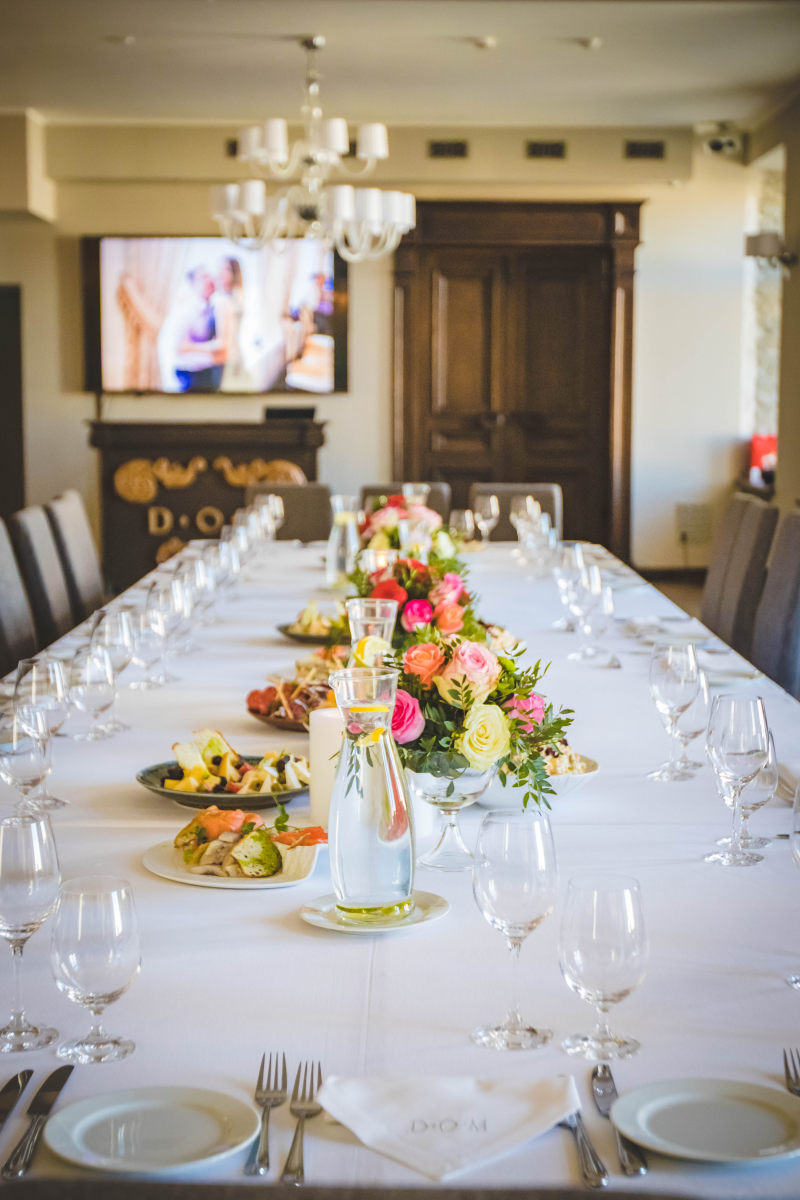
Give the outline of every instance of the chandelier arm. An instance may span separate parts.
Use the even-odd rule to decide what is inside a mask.
[[[378,160],[375,158],[370,158],[366,160],[359,160],[360,166],[348,165],[348,161],[339,157],[335,165],[336,169],[344,175],[350,177],[360,177],[369,174],[374,170]]]

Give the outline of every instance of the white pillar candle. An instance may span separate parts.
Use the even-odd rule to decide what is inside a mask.
[[[338,763],[338,756],[344,733],[344,723],[337,707],[323,707],[312,710],[309,717],[310,755],[310,806],[312,823],[327,827],[332,787]]]

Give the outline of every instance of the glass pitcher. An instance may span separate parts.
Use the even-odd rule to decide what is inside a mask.
[[[351,647],[347,667],[383,667],[383,656],[390,651],[398,607],[397,600],[368,597],[355,597],[346,601],[346,609],[350,629]]]
[[[332,517],[332,524],[326,552],[326,581],[329,587],[335,588],[346,584],[348,576],[354,569],[359,549],[359,538],[357,524],[357,500],[355,496],[333,495],[331,499]]]
[[[398,671],[386,668],[352,668],[331,673],[330,682],[345,725],[345,735],[331,795],[329,830],[331,871],[338,915],[348,922],[364,924],[393,917],[402,919],[413,911],[414,841],[404,775],[391,732],[391,719],[395,701]]]

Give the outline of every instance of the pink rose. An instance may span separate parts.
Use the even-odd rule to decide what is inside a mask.
[[[404,607],[401,617],[401,623],[406,632],[413,632],[418,626],[429,624],[434,613],[431,604],[425,600],[411,600]]]
[[[431,686],[434,677],[445,662],[445,657],[441,648],[434,643],[423,643],[409,647],[403,657],[403,670],[408,674],[417,676],[422,684],[427,687]]]
[[[522,732],[529,734],[533,732],[535,724],[540,724],[544,718],[545,708],[545,702],[543,697],[535,693],[531,693],[528,697],[514,695],[505,702],[504,707],[509,710],[511,716],[521,721],[525,717],[530,718],[520,725]]]
[[[398,689],[392,719],[391,731],[395,741],[400,744],[413,741],[421,735],[424,729],[425,721],[418,701],[403,689]]]
[[[432,531],[438,529],[443,523],[442,518],[437,512],[423,505],[409,504],[407,510],[409,522],[413,525],[421,525]]]
[[[429,595],[429,599],[434,606],[444,603],[455,603],[461,595],[464,589],[464,585],[459,575],[454,573],[446,573],[441,581],[433,587]]]
[[[502,672],[498,659],[488,648],[479,643],[465,641],[456,647],[451,660],[444,670],[434,681],[443,699],[450,703],[455,703],[450,693],[453,686],[459,688],[465,684],[469,686],[471,703],[482,703],[497,684]]]
[[[436,626],[444,636],[449,636],[458,632],[462,627],[464,623],[463,608],[456,602],[442,602],[437,605],[433,612],[433,619]]]

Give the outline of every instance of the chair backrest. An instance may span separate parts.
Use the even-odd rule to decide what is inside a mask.
[[[725,579],[731,560],[734,546],[744,515],[748,508],[751,497],[742,493],[733,496],[724,510],[712,548],[701,600],[700,619],[707,627],[716,630],[720,606],[725,588]]]
[[[277,534],[279,540],[299,539],[304,542],[327,539],[332,524],[330,504],[331,489],[326,485],[316,483],[294,484],[263,482],[248,486],[245,496],[247,505],[251,504],[257,496],[271,493],[281,496],[284,502],[285,520]]]
[[[766,565],[778,518],[778,509],[757,498],[748,496],[748,504],[735,540],[725,581],[714,631],[740,654],[749,658],[756,611],[762,594],[766,572]]]
[[[40,648],[36,638],[33,616],[8,532],[4,522],[0,519],[0,675],[6,675],[20,659],[30,657]]]
[[[66,581],[54,537],[44,510],[41,506],[30,506],[14,514],[9,521],[9,531],[32,610],[39,647],[45,646],[68,631],[73,625],[72,612]]]
[[[71,604],[73,620],[77,624],[103,605],[105,599],[102,572],[90,525],[82,497],[76,490],[70,489],[44,506],[51,526],[65,576]]]
[[[776,682],[795,698],[800,698],[800,512],[791,511],[781,519],[770,558],[766,579],[755,617],[750,657],[752,663]]]
[[[452,497],[452,490],[449,484],[442,481],[433,481],[425,483],[429,488],[427,506],[440,515],[446,524],[449,519]],[[361,486],[360,497],[361,508],[369,511],[374,501],[384,495],[400,494],[404,482],[394,481],[382,484],[369,484]]]
[[[532,495],[539,503],[543,512],[549,514],[553,527],[561,538],[563,531],[563,493],[560,485],[553,483],[511,483],[479,482],[471,484],[469,492],[469,503],[472,508],[477,496],[495,494],[498,498],[500,509],[500,517],[496,526],[490,536],[490,540],[516,540],[516,531],[508,518],[512,500],[518,496]]]

